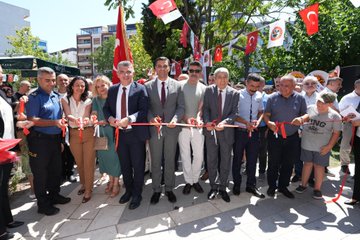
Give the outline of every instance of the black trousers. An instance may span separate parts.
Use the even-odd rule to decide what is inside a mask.
[[[300,152],[300,147],[299,143],[300,139],[297,132],[289,137],[288,135],[286,139],[279,135],[278,138],[275,137],[272,131],[269,131],[268,138],[268,150],[269,158],[268,163],[267,178],[269,187],[274,188],[284,188],[288,186],[292,172],[293,166],[295,159],[299,156]]]
[[[0,167],[0,235],[3,234],[6,230],[6,225],[14,220],[11,212],[10,204],[9,203],[8,190],[9,184],[8,186],[11,170],[14,164],[10,163],[6,163],[8,164],[1,164]]]
[[[64,149],[61,155],[62,161],[62,176],[65,180],[66,177],[69,177],[74,174],[73,170],[75,162],[74,158],[72,154],[69,146],[65,143],[64,144]]]
[[[119,140],[117,151],[119,158],[124,182],[127,192],[131,192],[133,199],[141,197],[144,180],[145,156],[145,142],[138,139],[134,131],[120,131]]]
[[[268,130],[267,126],[263,126],[258,128],[260,141],[259,151],[258,155],[259,165],[259,173],[265,173],[267,165],[267,146],[268,142],[267,137]]]
[[[357,136],[355,136],[354,139],[354,143],[353,147],[355,162],[355,168],[354,183],[353,194],[352,198],[356,200],[360,200],[360,138]]]
[[[40,208],[46,208],[52,205],[51,198],[55,195],[59,194],[60,190],[62,161],[61,156],[61,135],[50,135],[37,132],[33,130],[27,137],[29,150],[30,167],[34,177],[34,188],[38,206]]]

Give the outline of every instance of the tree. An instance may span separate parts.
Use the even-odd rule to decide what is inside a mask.
[[[114,35],[113,35],[103,42],[101,46],[97,48],[95,52],[92,55],[93,60],[96,65],[97,63],[97,71],[105,75],[111,79],[112,77],[113,61],[114,53],[114,49],[116,36]]]
[[[142,39],[143,39],[143,34],[141,30],[142,29],[140,24],[137,24],[136,29],[137,27],[137,31],[136,34],[132,36],[129,40],[129,44],[132,52],[134,63],[135,74],[134,79],[147,78],[147,74],[148,70],[153,66],[151,58],[147,52],[146,51],[144,47]]]
[[[49,58],[49,55],[45,52],[39,47],[39,43],[40,39],[37,37],[32,35],[30,27],[25,27],[19,30],[16,30],[16,35],[14,36],[6,36],[9,41],[9,42],[13,47],[13,48],[7,51],[7,54],[11,56],[22,55],[32,55],[32,56],[46,60]]]
[[[7,51],[7,55],[11,56],[24,55],[30,55],[40,59],[60,64],[69,66],[73,65],[69,60],[63,59],[61,54],[57,52],[57,54],[52,56],[39,47],[39,41],[40,41],[39,37],[32,35],[30,27],[25,27],[19,30],[16,30],[16,36],[7,36],[8,42],[14,47]]]

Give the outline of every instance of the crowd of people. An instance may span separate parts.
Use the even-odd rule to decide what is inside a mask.
[[[56,75],[53,69],[44,66],[38,70],[37,81],[38,87],[30,92],[30,82],[22,80],[18,92],[12,96],[4,87],[0,92],[1,114],[0,137],[6,139],[15,138],[15,132],[12,113],[16,113],[17,137],[22,139],[21,149],[23,170],[31,183],[31,196],[37,199],[38,213],[48,215],[58,214],[59,210],[55,205],[69,203],[71,199],[60,194],[60,186],[63,181],[75,182],[74,167],[76,163],[81,186],[77,193],[85,203],[91,200],[94,183],[94,174],[97,160],[100,174],[110,176],[105,192],[114,198],[122,191],[119,179],[122,174],[125,191],[119,199],[120,204],[129,203],[129,209],[136,209],[141,205],[145,170],[145,159],[149,158],[153,192],[150,203],[157,204],[163,191],[169,202],[174,203],[178,198],[173,192],[178,159],[181,160],[184,179],[183,195],[189,195],[192,189],[201,195],[204,191],[199,181],[209,179],[211,189],[207,194],[209,201],[219,195],[226,203],[231,201],[228,189],[230,172],[233,180],[232,190],[233,196],[241,193],[242,175],[246,175],[245,191],[259,198],[266,197],[257,187],[257,179],[267,179],[268,187],[266,193],[269,197],[274,197],[277,191],[290,199],[296,197],[288,189],[289,183],[301,181],[295,192],[303,193],[309,185],[313,186],[313,198],[322,200],[321,186],[329,161],[331,151],[343,130],[340,150],[341,170],[349,175],[350,151],[354,149],[355,160],[354,195],[346,204],[353,205],[360,201],[360,139],[360,128],[356,129],[354,135],[352,129],[360,125],[360,120],[354,120],[352,116],[340,116],[340,111],[350,106],[360,111],[360,79],[354,82],[354,91],[345,96],[338,102],[337,95],[343,80],[336,76],[328,79],[325,89],[317,93],[318,78],[311,76],[305,77],[301,84],[290,74],[277,78],[275,82],[276,91],[268,95],[265,91],[265,79],[258,74],[248,74],[244,86],[239,86],[239,90],[230,86],[228,69],[221,67],[208,76],[208,87],[203,81],[203,68],[200,62],[191,62],[187,74],[183,74],[176,80],[169,77],[170,61],[165,57],[158,57],[155,62],[155,77],[151,80],[134,81],[135,68],[131,62],[123,61],[118,64],[116,73],[121,83],[113,85],[106,76],[97,76],[93,83],[80,76],[70,78],[64,74]],[[8,183],[12,163],[0,164],[1,177],[0,216],[0,240],[12,237],[5,229],[20,226],[23,222],[13,221],[8,200]],[[19,110],[20,101],[25,103],[25,111]],[[246,165],[245,172],[240,171],[242,164]],[[26,136],[23,132],[24,128],[30,130]]]

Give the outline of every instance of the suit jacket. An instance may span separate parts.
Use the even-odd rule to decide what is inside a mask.
[[[177,81],[171,78],[168,78],[168,93],[166,97],[166,101],[163,108],[157,86],[159,80],[157,78],[153,80],[146,83],[145,86],[149,97],[150,103],[148,114],[148,121],[157,116],[161,117],[163,122],[168,123],[173,120],[179,122],[182,120],[185,110],[184,96],[181,90],[181,84]],[[167,128],[163,128],[163,134],[177,134],[181,131],[181,127],[176,127],[172,129],[165,127]],[[152,134],[156,132],[153,126],[151,133]]]
[[[148,97],[144,86],[135,82],[130,85],[130,89],[128,95],[128,114],[136,116],[136,122],[143,123],[147,122],[146,118],[148,110]],[[106,120],[108,120],[110,116],[116,118],[116,101],[122,101],[119,99],[117,99],[118,93],[121,84],[117,84],[110,87],[108,91],[108,98],[107,98],[103,108],[104,115]],[[149,132],[149,128],[146,126],[132,126],[132,127],[140,141],[144,141],[150,138]]]
[[[216,120],[218,116],[218,89],[216,85],[211,85],[206,88],[204,96],[203,113],[203,120],[205,124],[210,123],[214,120]],[[224,107],[222,113],[222,117],[221,121],[223,121],[227,124],[233,124],[238,115],[239,93],[233,88],[228,86],[226,89],[226,93]],[[225,128],[224,131],[226,141],[229,145],[234,143],[234,128]],[[213,137],[210,131],[204,129],[204,135],[207,137]]]

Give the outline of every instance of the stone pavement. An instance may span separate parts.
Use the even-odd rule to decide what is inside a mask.
[[[82,197],[76,194],[80,186],[76,184],[65,183],[62,187],[62,194],[70,196],[72,200],[69,204],[59,205],[60,213],[54,216],[45,216],[37,213],[36,201],[31,201],[28,195],[28,191],[13,196],[11,203],[15,219],[25,221],[25,225],[10,231],[16,231],[15,239],[150,239],[226,239],[275,239],[279,240],[322,239],[330,240],[347,239],[360,239],[360,206],[351,207],[344,204],[345,200],[351,198],[353,182],[351,178],[347,181],[343,194],[337,203],[326,204],[322,201],[313,199],[311,187],[303,194],[294,193],[296,199],[288,199],[281,194],[277,194],[274,199],[267,197],[261,200],[248,193],[242,191],[239,197],[231,195],[231,203],[226,203],[221,199],[207,201],[208,183],[200,182],[206,193],[198,194],[192,189],[190,195],[184,196],[181,191],[184,185],[182,172],[176,172],[176,187],[175,191],[178,201],[174,204],[169,203],[163,194],[157,205],[150,205],[150,198],[152,194],[151,180],[147,174],[144,188],[142,204],[138,209],[129,210],[127,204],[121,205],[117,202],[124,190],[114,199],[104,194],[105,184],[95,188],[92,199],[87,203],[81,203]],[[326,200],[336,197],[341,181],[338,167],[330,170],[335,173],[335,177],[328,176],[323,185],[323,194]],[[267,189],[266,180],[257,181],[261,191],[265,194]],[[289,189],[293,191],[299,184],[291,184]],[[353,165],[349,168],[353,171]]]

